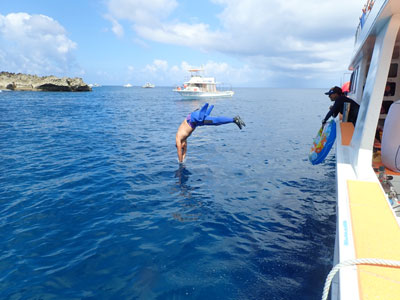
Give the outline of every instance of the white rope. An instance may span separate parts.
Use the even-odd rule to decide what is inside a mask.
[[[360,259],[355,259],[347,260],[338,264],[331,270],[326,279],[324,287],[322,296],[322,300],[327,300],[331,283],[335,275],[340,268],[344,267],[364,264],[365,265],[371,265],[389,267],[400,267],[400,261],[389,260],[383,259],[365,258],[362,258]]]

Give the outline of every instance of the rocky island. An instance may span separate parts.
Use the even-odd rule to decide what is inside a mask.
[[[45,76],[41,77],[36,75],[21,74],[21,73],[16,74],[7,72],[0,72],[0,90],[5,89],[17,91],[56,91],[75,92],[90,91],[92,90],[90,86],[83,82],[82,78],[69,78],[67,77],[59,78],[55,76]]]

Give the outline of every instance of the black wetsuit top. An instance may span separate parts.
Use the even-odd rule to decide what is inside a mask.
[[[344,105],[344,103],[350,103],[350,108],[347,122],[351,122],[355,125],[356,122],[359,109],[359,104],[354,101],[346,96],[342,95],[337,98],[334,103],[332,107],[325,117],[324,119],[325,123],[331,116],[336,117],[339,113],[343,113]]]

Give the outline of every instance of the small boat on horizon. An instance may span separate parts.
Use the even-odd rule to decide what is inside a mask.
[[[141,87],[144,88],[154,88],[155,86],[156,85],[149,83],[151,82],[147,82],[146,84]]]
[[[102,86],[97,83],[93,83],[95,84],[88,84],[88,86],[92,88],[95,87],[100,87]]]
[[[129,83],[124,85],[122,86],[128,88],[132,87],[133,86]]]
[[[204,77],[200,74],[204,71],[202,68],[193,68],[188,70],[191,74],[190,79],[181,86],[176,87],[173,91],[178,92],[183,98],[188,99],[212,98],[223,97],[232,97],[234,93],[230,88],[217,90],[217,85],[222,85],[219,83],[217,83],[214,77]]]

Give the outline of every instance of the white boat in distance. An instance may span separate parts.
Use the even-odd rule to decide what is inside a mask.
[[[369,0],[364,7],[356,33],[355,47],[348,70],[352,71],[348,96],[360,105],[356,125],[346,121],[347,111],[343,112],[343,121],[340,114],[336,117],[336,180],[337,195],[336,222],[336,233],[334,257],[334,267],[328,276],[322,299],[328,299],[329,284],[332,279],[331,300],[376,299],[400,299],[400,141],[400,0]],[[321,201],[325,200],[322,193]]]
[[[176,87],[173,91],[178,92],[183,98],[188,99],[210,98],[225,97],[232,97],[234,93],[232,90],[218,90],[216,86],[220,84],[216,82],[215,77],[203,77],[200,73],[204,71],[203,69],[199,68],[193,68],[188,70],[191,74],[190,79],[184,83],[182,87],[180,86]]]
[[[155,85],[148,82],[146,84],[141,87],[144,88],[154,88],[155,86]]]
[[[102,86],[96,83],[93,84],[89,84],[88,86],[92,88],[95,87],[100,87]]]
[[[124,85],[122,86],[128,88],[132,87],[133,86],[129,83]]]

